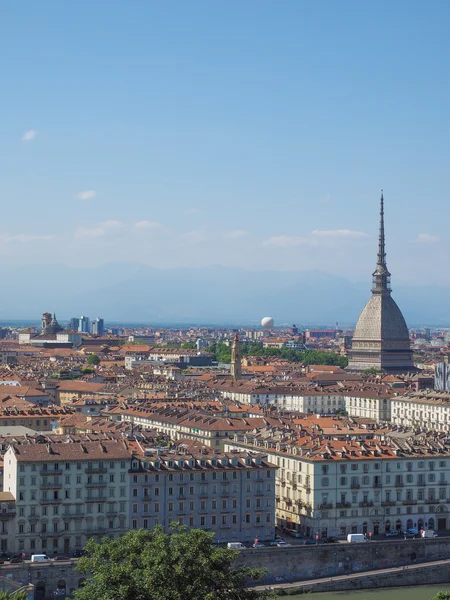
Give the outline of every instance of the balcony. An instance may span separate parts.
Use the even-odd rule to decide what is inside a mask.
[[[408,506],[416,505],[417,504],[417,500],[407,499],[405,500],[403,500],[402,504]]]
[[[310,494],[311,492],[311,488],[309,486],[305,486],[304,488],[307,494]]]
[[[97,467],[97,468],[92,467],[88,467],[85,469],[85,473],[88,474],[105,474],[107,473],[107,469],[103,467],[101,468]]]
[[[351,503],[349,502],[338,502],[340,503],[336,503],[336,508],[340,509],[347,508],[351,508]]]
[[[89,482],[91,483],[86,483],[85,486],[87,488],[102,488],[107,487],[107,482]]]
[[[108,499],[107,498],[102,496],[103,497],[89,497],[85,498],[85,502],[104,502]]]
[[[356,483],[351,483],[350,487],[352,488],[350,489],[358,489],[360,488],[360,484]]]
[[[448,482],[446,481],[441,481],[437,482],[437,485],[440,486],[444,486],[448,484]]]
[[[366,508],[373,507],[374,504],[373,501],[363,501],[359,503],[359,506],[362,507]]]
[[[381,506],[384,507],[391,507],[396,506],[396,502],[395,501],[385,500],[387,501],[381,502]]]
[[[62,469],[41,469],[40,471],[40,475],[43,476],[58,476],[63,474],[63,473]]]
[[[58,499],[52,498],[43,498],[40,500],[40,504],[59,504],[62,502],[62,498],[56,498]]]
[[[326,510],[333,509],[333,503],[322,503],[321,505],[320,503],[318,508],[322,510]]]
[[[394,487],[403,487],[404,485],[405,484],[401,481],[396,481],[394,485],[396,486]]]
[[[53,489],[60,489],[62,488],[62,484],[60,483],[47,483],[45,484],[41,483],[40,488],[44,490]]]
[[[374,482],[373,485],[374,488],[381,488],[382,486],[382,485],[380,481],[376,482]]]

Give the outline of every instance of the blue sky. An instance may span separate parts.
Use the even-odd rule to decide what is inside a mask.
[[[41,0],[37,2],[3,2],[0,6],[0,137],[2,220],[0,227],[0,263],[50,265],[56,262],[72,265],[135,261],[161,267],[221,265],[260,269],[314,269],[368,281],[375,262],[379,190],[385,192],[388,262],[394,282],[450,284],[448,226],[450,219],[450,72],[449,2],[381,1],[190,1]]]

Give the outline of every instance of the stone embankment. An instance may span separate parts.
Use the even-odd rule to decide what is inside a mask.
[[[236,564],[244,564],[250,567],[266,569],[267,573],[263,583],[268,584],[299,582],[367,572],[398,567],[408,567],[436,561],[450,559],[450,536],[432,539],[416,539],[389,541],[378,541],[356,544],[342,543],[312,546],[296,546],[285,548],[269,547],[257,549],[242,550]]]

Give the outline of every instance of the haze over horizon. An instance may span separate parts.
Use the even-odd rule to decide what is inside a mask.
[[[445,75],[450,54],[449,23],[450,3],[437,0],[431,8],[416,0],[375,3],[285,0],[280,6],[265,0],[220,4],[199,0],[189,3],[60,2],[44,0],[38,3],[9,4],[0,22],[0,49],[4,57],[0,109],[5,117],[0,138],[4,216],[0,230],[0,274],[7,291],[0,305],[0,318],[30,317],[30,303],[39,311],[56,309],[70,315],[77,301],[78,310],[119,318],[136,313],[164,319],[179,310],[180,318],[208,317],[258,319],[268,313],[283,321],[354,322],[370,293],[370,279],[376,260],[379,199],[381,187],[385,195],[387,259],[395,296],[409,323],[448,323],[445,301],[450,288],[448,224],[450,217],[450,101],[450,81]],[[158,269],[156,281],[138,281],[148,268]],[[238,301],[221,280],[225,271],[227,286],[240,284]],[[93,276],[103,283],[84,285]],[[169,280],[182,269],[178,284]],[[101,278],[102,269],[109,274],[109,282]],[[262,284],[267,271],[273,280]],[[82,279],[70,280],[63,271]]]

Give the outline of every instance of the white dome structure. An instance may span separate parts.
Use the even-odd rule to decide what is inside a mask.
[[[261,322],[262,327],[265,329],[269,329],[273,328],[274,324],[274,321],[272,317],[264,317]]]

